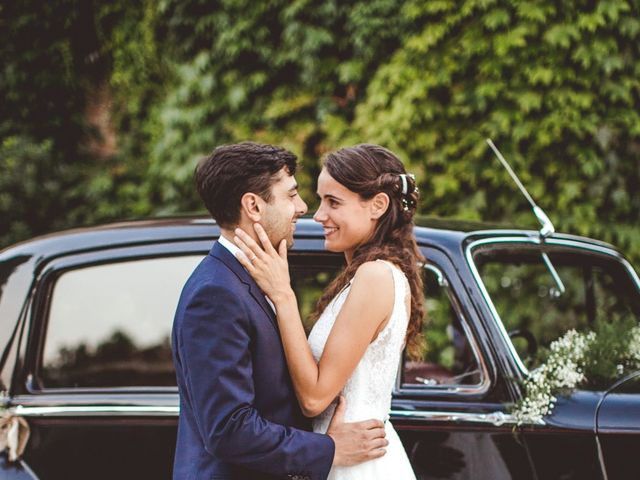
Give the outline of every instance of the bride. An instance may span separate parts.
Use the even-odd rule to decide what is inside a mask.
[[[413,217],[417,205],[418,193],[413,178],[407,174],[401,162],[391,151],[376,145],[363,144],[329,153],[324,159],[317,190],[321,204],[313,219],[323,225],[326,250],[345,254],[346,267],[324,292],[312,317],[316,322],[307,341],[299,314],[296,298],[290,284],[285,240],[275,250],[259,223],[254,226],[262,248],[239,228],[234,240],[244,253],[239,259],[275,306],[286,358],[298,400],[305,415],[313,418],[314,431],[325,433],[338,402],[346,402],[345,421],[357,421],[374,418],[384,421],[388,445],[384,456],[353,466],[332,468],[329,480],[415,479],[408,458],[392,425],[388,422],[392,391],[403,346],[411,353],[419,350],[423,311],[422,283],[418,263],[422,259],[413,236]]]

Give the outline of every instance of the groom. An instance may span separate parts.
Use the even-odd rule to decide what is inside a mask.
[[[252,233],[254,222],[260,222],[275,246],[285,239],[292,246],[296,219],[307,212],[307,207],[298,194],[295,178],[296,156],[280,147],[247,142],[217,148],[196,169],[195,179],[198,191],[205,205],[221,229],[221,236],[185,284],[175,315],[172,337],[172,346],[180,396],[180,413],[174,467],[174,479],[270,480],[279,478],[325,480],[332,465],[352,465],[379,456],[381,444],[385,444],[383,423],[377,420],[354,423],[343,423],[344,407],[338,408],[326,435],[309,432],[309,420],[301,414],[288,371],[272,305],[234,256],[233,230],[237,225]]]

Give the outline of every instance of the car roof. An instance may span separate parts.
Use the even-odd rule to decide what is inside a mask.
[[[134,220],[66,230],[41,236],[15,244],[0,251],[0,261],[20,255],[47,257],[54,257],[70,253],[85,252],[103,248],[107,245],[112,247],[181,241],[192,241],[213,239],[219,235],[219,228],[210,217],[200,216],[181,216]],[[418,243],[457,249],[468,240],[502,236],[538,237],[538,231],[517,228],[503,225],[430,217],[417,217],[415,233]],[[303,217],[297,221],[296,238],[322,238],[322,226],[308,217]],[[614,249],[614,247],[601,241],[579,236],[556,233],[553,238],[564,238]]]

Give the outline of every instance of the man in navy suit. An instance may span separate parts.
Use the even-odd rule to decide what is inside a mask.
[[[292,245],[296,219],[307,211],[307,207],[298,194],[295,180],[296,156],[280,147],[247,142],[219,147],[197,167],[195,177],[198,191],[208,210],[221,227],[221,237],[185,283],[176,312],[172,336],[172,346],[180,397],[180,413],[174,467],[174,480],[199,479],[266,480],[285,478],[319,480],[326,478],[332,465],[351,465],[379,456],[386,443],[383,424],[376,420],[354,423],[342,423],[343,408],[338,410],[326,435],[311,433],[309,421],[301,413],[288,371],[272,305],[234,256],[237,250],[232,241],[234,228],[238,226],[251,233],[255,222],[260,222],[276,247],[285,238]]]

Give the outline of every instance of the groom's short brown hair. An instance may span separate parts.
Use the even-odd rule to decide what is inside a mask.
[[[297,163],[297,158],[293,153],[281,147],[251,142],[244,142],[239,144],[225,145],[215,148],[211,154],[201,160],[196,168],[194,176],[197,190],[211,216],[223,227],[231,227],[239,222],[240,212],[240,201],[243,195],[249,192],[257,194],[267,202],[271,201],[271,188],[278,172],[284,167],[289,175],[295,174]]]

